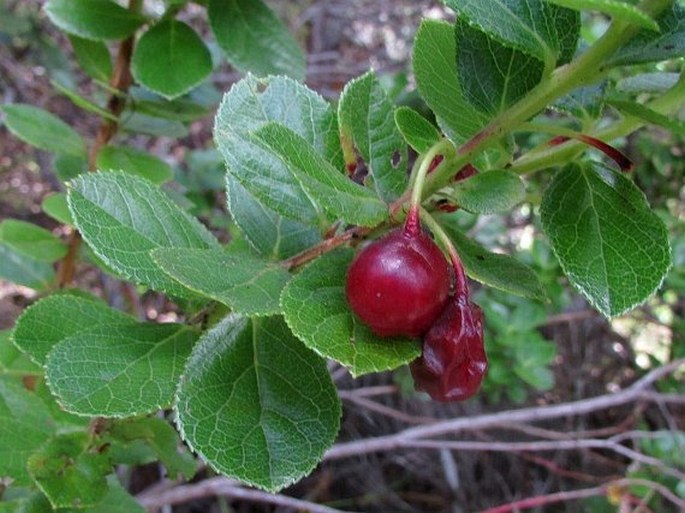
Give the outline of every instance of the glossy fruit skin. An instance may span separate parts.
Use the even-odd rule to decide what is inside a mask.
[[[465,298],[458,298],[451,301],[438,319],[424,337],[422,356],[411,363],[410,368],[417,390],[425,391],[435,400],[446,402],[466,400],[477,392],[487,369],[488,363],[484,348],[483,318],[482,309]]]
[[[420,229],[410,230],[405,227],[393,231],[362,249],[348,269],[345,292],[349,304],[354,312],[373,332],[382,337],[403,336],[418,338],[426,332],[440,314],[449,298],[450,272],[446,258],[431,238]]]

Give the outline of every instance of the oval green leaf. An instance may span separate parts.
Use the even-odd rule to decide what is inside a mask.
[[[153,412],[171,406],[176,385],[186,360],[197,337],[197,333],[182,325],[174,324],[148,324],[104,325],[81,331],[58,343],[48,354],[46,362],[46,377],[50,389],[64,409],[75,414],[110,417],[121,417]]]
[[[426,153],[435,144],[439,142],[441,135],[435,126],[423,116],[409,107],[403,106],[396,109],[394,116],[397,127],[407,143],[419,154]]]
[[[49,231],[34,224],[16,219],[8,219],[0,223],[0,240],[22,255],[40,262],[54,262],[65,256],[67,252],[67,247],[63,242]]]
[[[339,427],[341,406],[324,361],[293,337],[281,317],[249,319],[232,313],[206,333],[196,346],[188,362],[178,390],[175,408],[179,429],[191,448],[219,472],[272,492],[282,489],[310,472],[322,458],[325,451],[333,442]]]
[[[55,278],[55,272],[52,264],[29,258],[24,254],[17,251],[12,247],[4,242],[0,241],[0,277],[20,285],[39,290],[49,287]]]
[[[296,132],[311,144],[332,163],[340,153],[340,144],[335,113],[329,104],[319,95],[291,79],[284,77],[272,77],[262,80],[249,75],[244,79],[235,84],[225,96],[215,118],[214,135],[215,141],[227,164],[227,172],[260,203],[267,209],[293,220],[315,226],[320,222],[322,213],[316,208],[298,180],[278,157],[259,145],[249,134],[271,122],[278,122]],[[247,226],[251,221],[243,216],[251,212],[244,210],[236,214],[243,214],[242,218],[236,218],[240,227]]]
[[[131,70],[134,77],[141,85],[169,99],[182,95],[203,81],[212,72],[212,63],[211,54],[201,38],[190,26],[180,21],[171,19],[159,23],[146,32],[137,43],[131,62]]]
[[[69,39],[72,45],[77,61],[83,70],[90,76],[102,82],[106,82],[110,79],[113,70],[112,59],[107,46],[103,41],[95,41],[86,39],[70,34]]]
[[[647,300],[661,285],[672,263],[670,244],[665,224],[650,208],[643,193],[625,176],[598,163],[570,164],[556,174],[544,194],[541,209],[542,224],[565,273],[573,284],[597,310],[607,317],[621,315]]]
[[[84,141],[76,131],[60,119],[47,111],[30,105],[16,104],[2,105],[2,110],[5,114],[5,124],[12,133],[24,141],[38,148],[55,153],[64,153],[77,156],[86,155],[86,146]]]
[[[142,25],[145,20],[142,16],[131,10],[127,10],[111,0],[49,0],[45,6],[46,14],[54,24],[65,32],[88,39],[97,40],[122,39],[132,34]]]
[[[32,360],[41,365],[45,363],[48,352],[59,342],[69,337],[98,325],[131,324],[136,323],[136,319],[120,311],[111,308],[97,298],[85,294],[75,295],[68,293],[64,293],[45,297],[24,310],[22,314],[17,321],[12,337],[16,346],[30,356]]]
[[[306,63],[304,55],[297,42],[285,26],[261,0],[209,0],[208,13],[211,28],[219,45],[225,53],[231,64],[241,71],[254,73],[259,76],[274,75],[286,75],[298,80],[304,80],[306,71]]]
[[[104,263],[134,282],[148,285],[153,288],[184,297],[194,294],[163,272],[149,254],[150,250],[160,247],[218,248],[219,244],[212,234],[200,223],[181,209],[165,194],[149,181],[124,173],[100,172],[81,176],[72,182],[68,195],[69,207],[75,223],[87,243]]]
[[[433,20],[423,20],[417,32],[413,49],[412,61],[419,93],[436,116],[440,127],[453,143],[460,143],[476,133],[487,122],[487,117],[476,109],[464,98],[456,68],[456,45],[453,25],[445,22]]]
[[[0,446],[0,475],[13,477],[15,485],[27,485],[31,482],[26,467],[26,462],[30,455],[40,448],[55,431],[55,425],[44,402],[33,393],[25,388],[20,379],[7,376],[0,376],[0,438],[3,442]]]
[[[171,179],[173,175],[173,171],[169,165],[158,158],[146,152],[129,147],[104,146],[98,153],[96,163],[98,169],[106,171],[110,170],[115,171],[122,171],[145,178],[156,184],[160,184]]]
[[[84,508],[95,507],[106,495],[108,491],[106,476],[113,471],[107,452],[99,452],[91,449],[92,436],[85,432],[74,432],[59,435],[51,439],[38,451],[30,456],[27,465],[32,478],[39,488],[47,497],[54,508]]]
[[[370,182],[379,197],[389,203],[401,195],[407,185],[407,149],[403,139],[393,121],[393,105],[374,73],[370,71],[365,74],[349,82],[342,91],[338,106],[338,114],[341,139],[348,147],[347,153],[355,159],[349,163],[356,166],[356,151],[367,164],[368,175],[364,182]]]
[[[516,173],[505,170],[491,170],[478,173],[464,180],[460,180],[454,184],[446,195],[466,211],[479,214],[486,214],[506,212],[525,199],[525,187],[522,180]]]

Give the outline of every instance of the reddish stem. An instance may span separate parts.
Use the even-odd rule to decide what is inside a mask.
[[[449,246],[448,251],[454,272],[455,284],[454,297],[458,304],[467,304],[469,301],[469,292],[467,279],[462,262],[456,250],[453,246]]]
[[[570,139],[574,138],[582,142],[599,150],[614,161],[622,172],[630,172],[634,169],[634,164],[627,156],[617,149],[601,140],[584,134],[579,134],[573,137],[562,135],[553,138],[548,142],[549,146],[556,146],[562,144]]]
[[[122,42],[119,48],[110,84],[119,93],[110,95],[107,105],[107,109],[116,119],[123,112],[126,100],[120,93],[125,93],[133,82],[130,66],[135,40],[134,35]],[[67,286],[72,282],[75,272],[76,263],[81,242],[81,235],[74,229],[69,235],[67,253],[58,265],[57,282],[60,288]],[[92,172],[96,171],[96,164],[97,156],[102,147],[108,143],[116,133],[119,127],[118,121],[111,119],[104,119],[100,125],[94,142],[90,149],[88,157],[88,170]],[[136,2],[131,0],[131,8],[135,8]]]
[[[436,155],[431,162],[427,171],[427,174],[429,174],[435,170],[440,164],[444,159],[444,155]]]

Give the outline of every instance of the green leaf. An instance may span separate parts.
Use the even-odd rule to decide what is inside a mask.
[[[296,178],[279,158],[258,145],[250,133],[273,121],[283,124],[303,137],[331,162],[340,158],[340,147],[336,116],[329,103],[314,92],[286,77],[273,77],[261,80],[250,75],[234,85],[224,97],[215,119],[214,136],[216,143],[226,162],[229,175],[241,184],[259,203],[283,216],[307,224],[318,225],[322,216]],[[239,213],[248,214],[248,210]]]
[[[464,97],[479,110],[490,115],[496,115],[517,101],[541,81],[544,71],[544,62],[532,55],[515,48],[508,47],[475,28],[459,18],[456,25],[457,68]]]
[[[73,221],[69,212],[67,203],[66,194],[61,192],[52,193],[44,197],[41,206],[44,213],[60,223],[73,226]]]
[[[115,475],[107,476],[108,491],[104,498],[96,505],[92,508],[78,509],[77,512],[84,513],[146,513],[146,511],[135,498],[130,495],[122,486]],[[69,511],[63,513],[77,513]]]
[[[60,435],[52,439],[42,448],[28,459],[28,469],[33,479],[55,508],[82,508],[93,507],[105,497],[108,491],[106,476],[112,469],[107,455],[90,447],[90,435],[84,431]]]
[[[19,375],[23,376],[30,375],[42,375],[42,368],[31,361],[26,354],[22,353],[12,342],[11,337],[11,330],[2,330],[0,333],[0,376],[5,375]]]
[[[95,40],[122,39],[134,33],[145,21],[142,16],[109,0],[49,0],[45,6],[46,13],[52,22],[65,32],[88,39]]]
[[[256,197],[229,174],[226,177],[228,207],[236,224],[246,239],[255,250],[268,259],[279,260],[292,256],[312,246],[322,239],[318,230],[299,222],[283,217],[255,198]]]
[[[662,94],[676,85],[680,77],[680,73],[670,72],[649,72],[626,77],[617,81],[616,85],[616,89],[619,93],[632,94],[636,95],[642,93]]]
[[[260,76],[283,74],[298,80],[304,80],[306,72],[306,63],[304,55],[297,42],[284,25],[261,0],[209,0],[208,13],[211,28],[219,45],[225,53],[231,64],[241,71],[254,73]]]
[[[463,21],[505,46],[511,47],[544,63],[546,68],[567,62],[572,58],[576,48],[580,25],[580,19],[577,12],[551,4],[544,0],[492,0],[486,1],[442,0],[446,5],[456,11],[458,20]]]
[[[328,373],[325,362],[294,338],[280,317],[250,319],[231,314],[206,333],[195,347],[186,367],[177,395],[176,412],[179,429],[191,448],[219,472],[269,491],[280,490],[310,472],[321,459],[325,451],[333,442],[338,431],[341,409],[335,388]]]
[[[649,207],[644,195],[627,177],[598,163],[581,165],[572,164],[557,172],[544,194],[541,206],[541,217],[544,229],[566,275],[591,304],[607,317],[620,315],[642,303],[659,288],[672,262],[668,234],[663,222]]]
[[[538,390],[543,391],[552,389],[554,385],[554,376],[550,369],[538,366],[534,367],[529,367],[521,365],[514,365],[513,369],[516,375],[533,387]]]
[[[212,72],[212,61],[210,52],[198,34],[188,25],[178,20],[170,19],[158,23],[145,33],[139,40],[134,51],[131,64],[131,70],[134,78],[143,86],[170,99],[182,95],[203,81]]]
[[[0,475],[12,477],[17,485],[29,484],[29,477],[26,467],[26,462],[29,456],[37,450],[54,431],[55,427],[47,408],[41,400],[23,386],[20,380],[6,376],[0,376],[0,438],[2,442],[0,446]]]
[[[665,11],[657,20],[660,32],[645,29],[633,37],[608,60],[608,65],[613,66],[641,64],[651,62],[681,58],[685,52],[685,9],[677,2],[673,2],[672,6]]]
[[[145,284],[155,289],[184,297],[188,296],[189,291],[167,276],[157,265],[149,254],[150,250],[160,247],[203,248],[219,248],[218,243],[211,233],[195,219],[180,209],[172,200],[149,181],[124,173],[100,172],[82,176],[72,182],[68,195],[69,207],[76,225],[83,237],[98,257],[120,274],[137,283]]]
[[[170,406],[175,387],[186,359],[197,337],[197,333],[179,324],[119,324],[98,326],[77,333],[58,343],[46,357],[46,379],[51,390],[65,410],[76,414],[115,417],[135,415],[156,411]]]
[[[295,335],[309,347],[321,355],[335,360],[348,367],[353,376],[393,369],[418,357],[420,353],[419,344],[415,340],[403,338],[380,338],[354,316],[345,298],[344,285],[346,273],[353,257],[352,250],[338,250],[320,257],[306,267],[290,281],[282,293],[281,302],[286,321]]]
[[[550,3],[580,11],[585,10],[592,10],[599,11],[614,18],[628,23],[632,23],[654,31],[660,31],[656,21],[640,10],[638,6],[628,4],[622,1],[616,0],[546,0]]]
[[[0,223],[0,240],[11,247],[15,251],[29,258],[42,262],[54,262],[65,256],[67,252],[67,247],[63,242],[49,231],[34,224],[27,222],[14,219],[7,219]]]
[[[102,82],[108,82],[112,74],[113,69],[111,56],[108,48],[104,42],[86,39],[70,34],[69,39],[73,47],[76,59],[83,70],[91,77]]]
[[[193,477],[197,469],[197,465],[194,458],[185,450],[178,451],[182,446],[177,433],[166,420],[155,417],[143,417],[132,419],[124,419],[114,422],[106,434],[114,439],[125,442],[142,441],[151,448],[166,468],[169,478],[175,479],[180,472],[188,480]]]
[[[581,119],[596,120],[601,116],[605,101],[606,81],[575,89],[565,96],[559,99],[553,104],[553,108],[569,113]]]
[[[65,153],[80,156],[85,155],[86,151],[85,143],[79,134],[62,120],[47,111],[30,105],[20,104],[8,104],[1,107],[5,115],[5,124],[12,133],[22,140],[38,148],[55,153]]]
[[[16,509],[8,509],[7,513],[54,513],[54,510],[52,506],[45,495],[39,491],[35,491],[26,497],[13,502],[16,504]],[[6,513],[4,510],[0,509],[1,513]],[[0,502],[0,506],[4,504]]]
[[[200,104],[184,98],[177,98],[172,101],[166,100],[159,101],[147,100],[136,100],[134,104],[134,109],[138,112],[160,118],[185,122],[190,122],[195,121],[208,115],[210,111],[206,106]]]
[[[525,187],[521,178],[515,172],[504,170],[490,170],[481,172],[453,184],[445,195],[457,203],[462,209],[473,213],[484,214],[507,212],[525,199]]]
[[[455,245],[457,249],[468,276],[481,283],[506,292],[520,296],[540,300],[545,299],[545,293],[537,274],[528,266],[509,255],[490,252],[468,237],[460,230],[455,215],[441,215],[436,217]]]
[[[147,134],[147,135],[168,137],[176,139],[186,137],[189,133],[187,128],[181,121],[169,119],[163,119],[155,116],[129,110],[125,110],[121,117],[122,121],[121,127],[124,131],[135,134]]]
[[[434,125],[423,116],[414,110],[405,106],[396,109],[394,116],[396,125],[407,143],[419,154],[426,153],[435,144],[440,141],[441,135]]]
[[[129,147],[104,146],[98,153],[96,163],[98,169],[103,170],[121,171],[146,178],[156,184],[160,184],[169,180],[173,177],[173,172],[170,166],[158,158],[146,152]]]
[[[20,285],[39,290],[49,287],[55,278],[54,268],[51,264],[30,258],[16,250],[4,242],[0,241],[0,277]]]
[[[672,119],[641,104],[634,101],[627,101],[615,99],[609,99],[608,103],[623,113],[628,115],[637,117],[649,123],[664,127],[675,134],[685,135],[685,122]]]
[[[137,323],[135,318],[117,310],[111,308],[97,298],[87,295],[75,295],[66,293],[47,296],[25,309],[17,321],[13,334],[13,340],[16,346],[30,356],[32,360],[41,365],[45,364],[47,353],[59,342],[69,337],[98,325],[131,324]]]
[[[363,160],[367,163],[368,175],[364,182],[370,182],[380,198],[389,203],[401,195],[407,185],[407,154],[406,145],[393,120],[393,105],[372,70],[349,82],[342,91],[338,106],[338,114],[341,139],[351,146],[355,146]],[[356,165],[356,159],[351,164]]]
[[[365,226],[374,226],[387,217],[387,206],[370,191],[349,179],[339,172],[302,137],[285,126],[275,123],[269,123],[253,133],[254,137],[261,142],[272,152],[278,156],[300,183],[304,190],[331,215],[342,219],[350,223]]]
[[[53,164],[54,170],[58,178],[64,183],[65,183],[75,178],[80,174],[88,172],[88,163],[85,155],[71,155],[62,153],[54,154]]]
[[[413,66],[419,93],[431,110],[436,114],[440,127],[456,145],[474,134],[485,125],[487,118],[473,107],[463,96],[455,64],[456,60],[456,46],[453,26],[449,23],[432,20],[423,20],[416,35],[413,51]]]
[[[167,274],[188,288],[200,294],[221,302],[237,312],[247,315],[267,315],[280,313],[279,297],[283,288],[290,278],[290,274],[279,264],[271,263],[246,253],[230,254],[222,250],[198,250],[170,248],[160,248],[152,252],[153,257]]]
[[[61,84],[56,80],[51,80],[50,83],[57,91],[65,96],[76,106],[87,112],[93,113],[105,119],[112,121],[117,121],[117,119],[111,112],[89,99],[83,96],[76,91],[66,86]]]

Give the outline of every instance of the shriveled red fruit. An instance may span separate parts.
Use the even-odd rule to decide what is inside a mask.
[[[348,269],[346,284],[346,297],[354,313],[380,337],[399,336],[419,337],[429,329],[444,307],[448,299],[450,286],[450,271],[446,258],[431,238],[421,229],[417,218],[409,221],[404,227],[393,231],[362,249]]]
[[[478,391],[487,368],[487,359],[484,349],[483,319],[482,310],[466,298],[455,296],[432,327],[424,336],[422,356],[409,365],[417,389],[427,392],[435,401],[453,401],[466,400]]]

